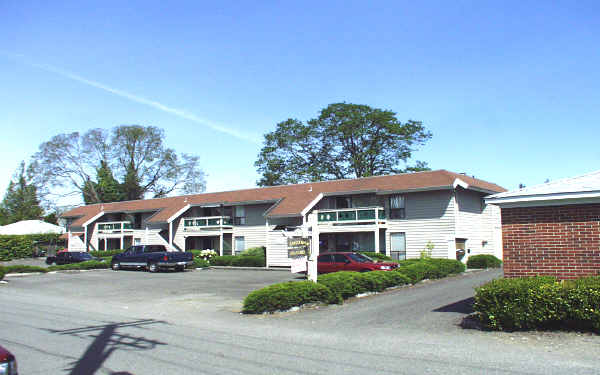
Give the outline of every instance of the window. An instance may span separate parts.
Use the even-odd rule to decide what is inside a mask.
[[[333,255],[320,255],[318,258],[318,263],[331,263],[333,261],[332,256]]]
[[[336,200],[336,207],[337,209],[352,208],[352,198],[350,197],[337,197]]]
[[[245,250],[245,238],[242,236],[238,237],[235,237],[235,251],[237,255]]]
[[[235,206],[235,211],[234,224],[237,225],[244,225],[246,224],[246,220],[245,207],[243,206],[237,206],[236,208]]]
[[[400,195],[394,195],[389,198],[390,208],[390,219],[405,219],[405,200],[404,196]]]
[[[333,254],[334,260],[332,260],[336,263],[346,263],[347,261],[347,259],[345,255],[341,254]]]
[[[406,238],[405,233],[391,233],[391,255],[392,259],[397,260],[406,260]]]

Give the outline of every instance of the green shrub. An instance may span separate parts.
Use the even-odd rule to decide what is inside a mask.
[[[193,267],[196,268],[205,268],[210,266],[208,265],[210,265],[208,261],[200,258],[194,258],[193,261]]]
[[[396,269],[396,272],[400,272],[409,277],[412,283],[414,284],[424,279],[437,279],[445,277],[449,275],[461,273],[465,271],[465,266],[459,261],[448,259],[425,258],[423,259],[407,260],[399,262],[399,268]]]
[[[589,292],[586,287],[577,287],[577,283],[568,283],[564,284],[557,282],[554,277],[541,276],[529,278],[500,279],[494,280],[476,289],[475,301],[473,306],[481,322],[488,328],[498,330],[517,330],[549,327],[567,319],[569,312],[570,297],[578,294],[577,290]],[[600,288],[590,288],[596,292],[600,292]]]
[[[387,282],[385,276],[383,275],[387,271],[374,271],[370,272],[365,272],[360,275],[356,280],[365,288],[371,292],[382,292],[386,287]]]
[[[231,262],[231,266],[240,267],[264,267],[266,262],[266,258],[262,256],[252,256],[248,255],[246,256],[237,256],[233,258]]]
[[[492,255],[481,254],[479,255],[474,255],[469,257],[467,261],[467,267],[471,269],[494,268],[498,268],[502,265],[502,261],[496,257]]]
[[[214,257],[210,260],[210,265],[217,266],[231,266],[231,262],[236,257],[232,255],[226,255],[222,256],[218,256]]]
[[[242,312],[248,314],[254,314],[266,312],[272,312],[280,310],[285,310],[308,303],[322,303],[326,304],[341,303],[341,298],[325,286],[320,284],[309,281],[299,281],[276,284],[251,292],[244,300]]]
[[[6,272],[3,266],[0,266],[0,281],[3,280],[4,277]]]
[[[452,259],[444,259],[430,258],[425,261],[433,265],[439,269],[439,273],[440,277],[445,277],[449,275],[461,273],[465,271],[466,267],[462,262]]]
[[[245,256],[255,256],[266,257],[266,248],[264,247],[253,247],[255,248],[250,248],[245,250],[238,255]]]
[[[17,273],[34,273],[41,272],[43,273],[48,272],[48,269],[43,267],[26,265],[12,265],[8,266],[4,266],[4,270],[6,274]]]
[[[88,252],[94,257],[104,258],[107,257],[111,257],[115,255],[119,254],[125,251],[124,249],[117,249],[115,250],[93,251]]]
[[[0,261],[8,261],[16,259],[31,257],[37,244],[42,243],[63,243],[59,239],[60,234],[33,234],[31,235],[0,235]]]
[[[392,261],[394,260],[390,257],[382,253],[370,252],[363,251],[359,253],[361,253],[375,260],[387,261],[388,262]]]
[[[357,281],[357,277],[360,277],[361,273],[346,271],[341,271],[339,272],[331,273],[318,276],[317,282],[327,287],[343,299],[346,299],[365,292],[368,290],[362,286],[362,284]]]
[[[110,263],[104,261],[90,260],[90,261],[61,265],[55,265],[48,267],[48,271],[65,270],[75,270],[98,269],[103,269],[110,268]]]

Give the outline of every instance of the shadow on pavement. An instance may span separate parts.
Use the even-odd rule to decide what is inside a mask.
[[[95,338],[78,361],[74,362],[69,374],[74,375],[94,374],[97,371],[102,368],[103,364],[114,351],[119,350],[133,350],[137,351],[154,349],[157,345],[167,345],[165,343],[132,335],[117,332],[118,329],[124,327],[139,327],[154,324],[166,324],[166,322],[151,319],[128,322],[112,323],[103,325],[89,326],[65,330],[57,330],[47,329],[49,332],[61,335],[71,335],[83,338],[88,337]],[[126,371],[120,371],[118,372],[112,372],[111,375],[134,375]]]
[[[470,314],[474,312],[473,307],[474,298],[472,297],[466,299],[449,304],[433,310],[435,312],[450,312],[466,314]]]

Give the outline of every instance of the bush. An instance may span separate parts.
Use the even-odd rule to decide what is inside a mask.
[[[248,314],[254,314],[266,312],[272,312],[280,310],[285,310],[308,303],[322,303],[327,304],[342,303],[341,298],[325,286],[320,284],[309,281],[299,281],[276,284],[251,292],[244,300],[242,312]]]
[[[423,259],[407,260],[401,262],[395,272],[400,272],[409,277],[412,283],[414,284],[424,279],[439,279],[454,274],[464,272],[465,266],[459,261],[448,259],[442,259],[427,258]]]
[[[36,243],[58,243],[60,234],[33,234],[31,235],[0,235],[0,261],[9,261],[13,259],[32,257]]]
[[[238,256],[233,258],[231,262],[231,266],[242,267],[264,267],[266,263],[266,258],[262,256],[252,256],[248,255],[246,256]]]
[[[96,251],[92,251],[88,252],[94,257],[104,258],[107,257],[111,257],[115,255],[119,254],[125,251],[124,249],[118,249],[114,250]]]
[[[194,258],[193,261],[193,267],[196,268],[205,268],[210,266],[208,265],[210,265],[208,261],[201,258]]]
[[[589,277],[573,281],[557,282],[554,277],[542,276],[540,277],[505,279],[494,280],[476,289],[474,308],[481,323],[488,328],[496,330],[508,330],[506,331],[533,329],[542,329],[558,327],[600,331],[600,277]]]
[[[105,269],[110,268],[110,263],[104,261],[90,260],[90,261],[61,265],[56,265],[48,267],[48,271],[65,270],[75,270],[98,269]]]
[[[494,268],[499,268],[503,262],[495,256],[491,255],[479,254],[481,255],[474,255],[469,257],[467,261],[467,267],[471,269]]]
[[[32,273],[41,272],[43,273],[48,272],[48,269],[43,267],[26,265],[11,265],[9,266],[5,266],[3,267],[5,272],[5,274],[16,273]]]
[[[255,248],[250,248],[245,250],[238,255],[245,256],[255,256],[266,257],[266,248],[264,247],[253,247]]]
[[[0,266],[0,281],[3,280],[4,276],[6,272],[3,266]]]
[[[386,255],[381,253],[371,252],[362,251],[360,253],[369,257],[375,260],[387,261],[388,262],[392,261],[394,260],[390,257]]]
[[[210,260],[210,265],[219,266],[231,266],[231,262],[236,257],[232,255],[226,255],[222,256],[218,256],[214,257]]]
[[[361,274],[357,272],[343,271],[331,273],[318,276],[317,282],[327,287],[343,299],[346,299],[367,291],[357,279]]]

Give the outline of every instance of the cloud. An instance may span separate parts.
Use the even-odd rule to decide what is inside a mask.
[[[88,79],[81,76],[50,65],[31,62],[23,55],[0,51],[0,53],[8,57],[19,61],[27,65],[41,69],[98,89],[108,92],[136,103],[142,104],[158,110],[196,123],[217,131],[251,143],[259,143],[259,140],[254,137],[206,119],[200,117],[192,113],[173,107],[165,105],[157,101],[133,94],[123,90],[111,87],[100,82]]]

